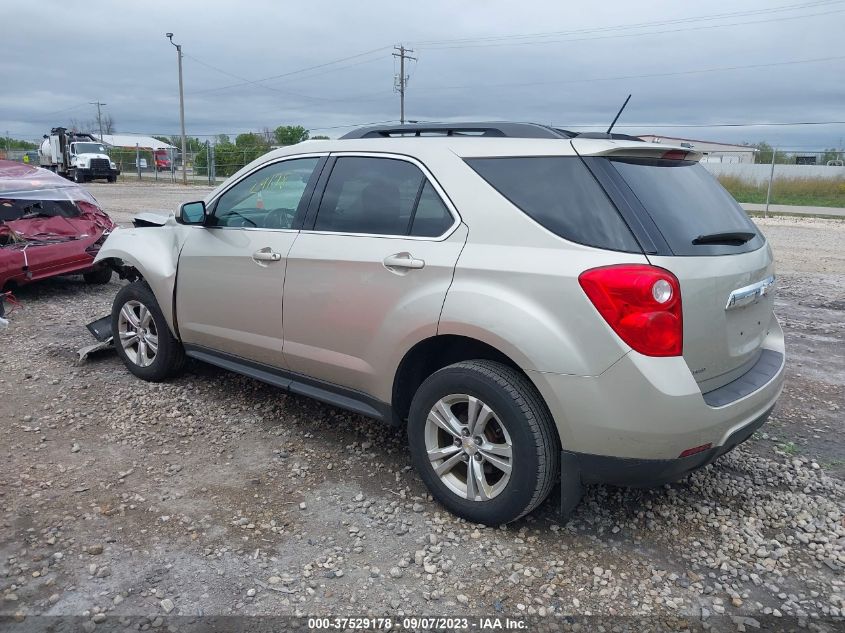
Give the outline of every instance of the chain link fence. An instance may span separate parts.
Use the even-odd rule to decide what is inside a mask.
[[[243,167],[275,147],[268,144],[254,145],[240,147],[230,142],[221,143],[208,141],[199,144],[195,139],[191,139],[192,148],[183,157],[181,151],[177,148],[155,150],[141,147],[108,147],[107,153],[121,173],[119,180],[131,179],[156,182],[181,182],[183,166],[189,183],[214,185],[223,181]],[[10,160],[36,166],[40,165],[38,149],[5,149],[0,146],[0,159]]]
[[[739,202],[808,206],[845,207],[845,150],[810,151],[786,147],[755,151],[751,148],[727,153],[711,152],[705,155],[701,162]],[[204,142],[189,138],[190,151],[183,157],[179,148],[156,150],[126,147],[110,147],[107,152],[121,172],[119,179],[123,181],[137,180],[154,183],[181,183],[183,165],[188,183],[215,186],[274,147],[258,134],[246,136],[247,146],[240,146],[241,136],[233,142],[223,135]],[[38,151],[0,148],[0,158],[39,165]],[[753,153],[753,160],[736,158],[739,151],[743,157]]]

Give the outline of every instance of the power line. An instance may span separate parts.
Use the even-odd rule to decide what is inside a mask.
[[[449,50],[469,48],[487,48],[507,46],[541,45],[559,43],[639,37],[672,33],[707,30],[728,27],[742,26],[801,19],[845,12],[845,9],[834,9],[836,10],[801,15],[733,23],[696,26],[686,28],[668,29],[635,33],[625,33],[587,37],[556,39],[537,41],[498,42],[474,44],[434,46],[420,46],[421,49],[429,51],[438,50]]]
[[[36,121],[41,121],[50,118],[54,115],[59,114],[73,110],[77,109],[90,104],[90,102],[82,102],[72,106],[51,112],[49,112],[41,115],[37,117],[30,117],[31,120]]]
[[[706,21],[736,17],[743,17],[787,11],[805,8],[813,8],[826,5],[839,4],[843,0],[821,0],[814,2],[808,2],[777,7],[699,16],[691,16],[667,20],[624,24],[562,31],[540,32],[525,34],[517,34],[447,39],[439,40],[417,41],[413,44],[421,47],[445,44],[452,44],[519,39],[529,39],[551,37],[643,28],[691,22]]]
[[[845,124],[845,121],[822,121],[780,122],[727,123],[689,124],[638,124],[618,125],[615,127],[626,128],[640,128],[644,127],[659,128],[712,128],[735,127],[755,127],[778,126],[807,126],[836,125]],[[576,127],[592,127],[599,126],[602,124],[592,124],[589,126],[573,126]]]
[[[383,46],[378,48],[348,56],[327,62],[271,76],[255,80],[247,80],[242,83],[197,91],[191,94],[202,94],[219,91],[252,83],[260,83],[291,76],[313,70],[327,67],[353,59],[359,58],[390,49],[390,46]]]
[[[845,56],[834,56],[830,57],[758,64],[677,71],[664,73],[652,73],[633,75],[591,78],[554,80],[544,81],[489,84],[462,84],[450,86],[433,86],[424,88],[426,93],[444,90],[460,90],[484,88],[523,87],[542,85],[550,85],[582,83],[663,77],[752,69],[771,67],[825,62],[845,59]]]
[[[808,126],[845,125],[845,120],[839,121],[808,121],[788,122],[706,123],[663,123],[617,124],[614,128],[720,128],[729,127],[738,128],[776,126]],[[352,128],[386,124],[397,123],[397,119],[393,119],[319,127],[315,126],[302,125],[310,131],[322,131]],[[222,135],[233,136],[243,133],[255,132],[255,129],[245,129],[238,131],[229,131],[210,134],[192,134],[193,137],[210,138]],[[606,128],[606,123],[564,124],[572,129]],[[175,134],[168,132],[132,132],[128,131],[124,134],[140,134],[150,136],[172,136]],[[423,120],[416,123],[440,123],[445,122],[438,120]],[[16,131],[11,134],[22,134]]]
[[[250,80],[222,69],[190,55],[184,53],[183,55],[204,66],[231,77],[242,79],[244,83],[239,85],[254,85],[270,91],[307,100],[330,103],[335,102],[367,101],[373,99],[375,95],[383,95],[385,91],[363,93],[358,95],[347,95],[338,98],[320,97],[301,93],[271,86],[261,83],[266,80]],[[298,77],[297,80],[312,78],[321,75],[380,60],[376,58],[357,62],[334,68],[330,68],[302,77]],[[201,94],[206,91],[190,92],[189,95]],[[213,90],[223,90],[218,88]]]
[[[236,74],[224,70],[188,54],[185,54],[184,56],[203,66],[225,75],[231,77],[241,80],[243,83],[237,85],[253,85],[274,92],[297,97],[308,100],[321,101],[331,101],[322,97],[317,97],[266,85],[260,81],[251,80]],[[200,94],[207,91],[191,92],[190,94]],[[214,91],[219,89],[210,89]]]

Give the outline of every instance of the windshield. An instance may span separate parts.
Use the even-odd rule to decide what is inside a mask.
[[[106,152],[104,145],[97,143],[87,142],[74,143],[75,153],[79,154],[94,153],[105,154]]]
[[[611,163],[645,208],[675,255],[695,256],[733,254],[755,250],[764,245],[764,239],[754,224],[735,200],[704,167],[696,162],[671,160],[614,158]]]

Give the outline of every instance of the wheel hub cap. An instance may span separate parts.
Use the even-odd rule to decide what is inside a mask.
[[[512,469],[512,441],[505,426],[491,408],[478,398],[467,394],[452,394],[440,399],[432,408],[427,418],[425,428],[425,444],[432,469],[448,489],[462,498],[474,501],[486,501],[499,495],[509,483]]]

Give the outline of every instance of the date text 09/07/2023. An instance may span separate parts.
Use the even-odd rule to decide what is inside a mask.
[[[498,617],[405,616],[401,618],[379,617],[322,617],[308,618],[308,630],[348,630],[352,629],[373,630],[412,630],[416,631],[425,630],[476,630],[480,631],[491,630],[525,630],[528,626],[524,620],[514,618]]]

